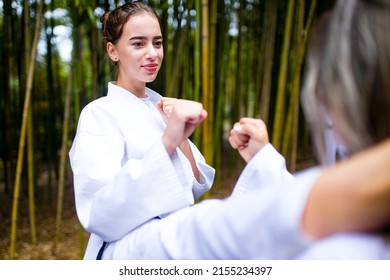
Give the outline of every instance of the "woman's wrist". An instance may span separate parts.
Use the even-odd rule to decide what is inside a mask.
[[[168,154],[171,155],[174,151],[176,149],[176,145],[173,144],[173,140],[172,142],[166,135],[163,135],[162,140],[162,142]]]

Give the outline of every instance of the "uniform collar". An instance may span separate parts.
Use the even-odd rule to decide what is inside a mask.
[[[112,97],[123,99],[132,100],[132,101],[137,100],[148,100],[148,99],[154,103],[161,99],[161,95],[154,91],[146,87],[145,90],[145,94],[149,97],[143,98],[141,99],[135,96],[134,94],[127,90],[119,86],[117,86],[115,82],[109,82],[108,85],[108,91],[107,96]]]

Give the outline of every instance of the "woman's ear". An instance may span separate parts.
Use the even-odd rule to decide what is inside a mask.
[[[115,46],[115,45],[110,42],[108,42],[106,46],[106,49],[109,56],[112,61],[117,62],[119,60],[116,53]]]

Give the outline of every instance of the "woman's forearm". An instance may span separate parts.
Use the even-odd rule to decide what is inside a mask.
[[[195,178],[199,183],[200,179],[200,173],[198,167],[197,167],[195,159],[191,149],[191,147],[188,139],[184,141],[183,141],[179,147],[180,149],[190,162],[191,166]]]
[[[380,144],[363,152],[357,154],[349,159],[341,162],[330,168],[326,169],[316,182],[308,198],[307,204],[304,213],[302,223],[303,231],[310,236],[314,238],[320,238],[336,232],[345,231],[367,231],[374,230],[385,224],[390,222],[390,139]]]

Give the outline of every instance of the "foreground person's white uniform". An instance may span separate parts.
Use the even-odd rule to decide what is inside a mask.
[[[211,199],[175,212],[161,219],[154,219],[142,225],[118,241],[110,243],[104,252],[103,259],[274,259],[288,259],[303,251],[310,242],[300,232],[300,220],[308,192],[319,174],[319,169],[312,169],[293,178],[286,170],[283,158],[269,143],[247,164],[237,183],[232,196],[226,200]]]
[[[193,206],[178,211],[162,219],[154,219],[131,232],[124,238],[110,244],[104,253],[103,258],[110,259],[292,259],[386,259],[390,257],[390,245],[385,239],[378,235],[358,234],[338,234],[314,243],[302,234],[300,227],[302,212],[309,192],[320,173],[320,168],[313,168],[298,174],[293,178],[285,169],[283,159],[270,144],[262,149],[248,164],[242,173],[231,198],[223,200],[206,200]]]
[[[190,143],[197,167],[200,173],[200,183],[195,179],[190,163],[178,148],[170,157],[161,141],[166,125],[156,107],[156,102],[161,99],[160,95],[146,87],[147,98],[141,99],[113,83],[109,83],[107,96],[93,101],[84,108],[80,116],[77,133],[69,154],[74,178],[75,197],[77,214],[82,225],[91,235],[85,256],[86,259],[95,259],[104,241],[109,242],[119,240],[133,230],[149,220],[169,213],[190,205],[210,188],[214,179],[215,170],[205,163],[204,158],[195,146]]]
[[[345,258],[376,259],[389,258],[389,247],[380,236],[346,234],[333,236],[313,244],[302,234],[300,227],[302,214],[308,194],[320,173],[320,168],[309,169],[293,177],[286,169],[283,157],[269,144],[259,151],[244,169],[230,198],[223,200],[207,200],[193,206],[194,200],[211,186],[215,171],[206,164],[196,147],[192,147],[202,179],[200,185],[194,178],[188,162],[178,149],[170,158],[161,142],[161,134],[165,127],[153,104],[161,96],[148,90],[149,99],[141,100],[110,83],[107,98],[100,99],[83,111],[75,140],[70,152],[70,156],[74,177],[77,213],[83,226],[92,233],[84,259],[95,259],[104,240],[108,242],[103,254],[103,259],[328,259]],[[145,129],[145,124],[152,124],[151,128]]]
[[[344,233],[342,234],[337,234],[328,237],[316,242],[303,252],[294,258],[302,260],[306,259],[325,260],[386,260],[390,259],[390,239],[378,234],[348,233]]]

